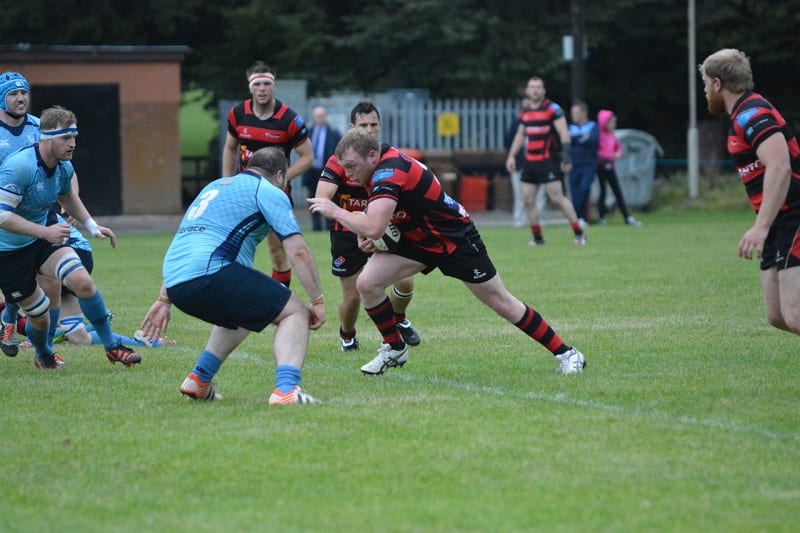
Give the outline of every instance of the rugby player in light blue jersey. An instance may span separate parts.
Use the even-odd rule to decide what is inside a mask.
[[[28,81],[21,73],[10,71],[0,73],[0,164],[10,155],[20,149],[38,142],[39,136],[39,118],[28,113],[30,109],[30,86]],[[3,309],[2,318],[2,328],[0,332],[0,348],[7,355],[12,357],[18,354],[18,339],[16,333],[19,306],[10,302]],[[24,328],[24,318],[21,326]]]
[[[203,188],[187,210],[165,257],[162,270],[163,282],[158,297],[149,310],[141,326],[146,336],[155,339],[167,328],[170,318],[170,306],[173,302],[180,310],[214,325],[208,341],[195,366],[182,383],[179,392],[194,400],[220,400],[212,380],[228,356],[252,331],[259,332],[271,323],[277,324],[273,344],[276,367],[275,387],[269,399],[269,405],[317,403],[315,399],[300,388],[301,374],[311,330],[318,330],[326,319],[321,285],[315,260],[302,236],[288,196],[282,191],[286,184],[288,163],[285,155],[278,148],[268,147],[256,151],[243,172],[218,179]],[[278,281],[253,268],[256,247],[271,231],[279,238],[303,287],[311,302],[310,306]]]
[[[28,113],[30,105],[30,84],[22,74],[15,72],[5,72],[0,75],[0,163],[13,152],[37,142],[39,138],[39,118]]]
[[[122,344],[117,336],[112,333],[108,315],[102,296],[74,250],[68,244],[71,226],[64,224],[48,224],[52,206],[56,201],[97,238],[109,238],[112,246],[116,247],[116,237],[109,228],[98,225],[92,218],[72,185],[73,169],[71,161],[76,144],[77,120],[73,112],[56,105],[41,114],[39,143],[13,153],[0,166],[0,287],[7,301],[18,304],[27,314],[26,335],[36,351],[35,365],[40,369],[60,369],[49,333],[51,318],[49,311],[51,301],[37,282],[37,272],[57,279],[77,295],[84,315],[94,326],[104,345],[110,363],[122,362],[126,367],[141,363],[141,356]]]

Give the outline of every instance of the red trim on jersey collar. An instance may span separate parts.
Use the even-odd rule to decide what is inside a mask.
[[[274,99],[275,107],[270,118],[280,119],[285,113],[288,108],[288,106],[276,98]],[[253,99],[248,99],[243,102],[244,106],[244,113],[250,115],[254,115],[253,108]]]

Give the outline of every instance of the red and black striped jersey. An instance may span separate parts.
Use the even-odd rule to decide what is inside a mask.
[[[344,169],[342,168],[336,155],[332,155],[328,160],[318,180],[335,184],[338,188],[336,193],[333,198],[332,201],[347,211],[363,211],[367,208],[370,191],[369,187],[359,184],[358,182],[347,177]],[[333,227],[334,231],[348,232],[351,231],[339,222],[334,220]]]
[[[466,235],[475,227],[466,209],[443,191],[440,183],[432,171],[423,164],[394,147],[384,144],[381,148],[381,157],[372,175],[370,201],[380,198],[391,198],[397,202],[391,222],[397,226],[407,243],[421,249],[436,255],[448,255],[454,252],[458,246],[457,242],[463,243]]]
[[[275,110],[271,117],[264,119],[259,119],[253,112],[251,98],[231,108],[228,114],[228,132],[239,141],[239,171],[244,170],[253,153],[261,148],[275,146],[283,149],[288,160],[292,149],[308,139],[308,130],[302,117],[280,100],[275,99]]]
[[[757,149],[764,140],[777,133],[782,134],[787,143],[790,158],[791,170],[790,187],[780,213],[790,211],[797,213],[800,209],[800,146],[780,113],[760,94],[748,91],[733,106],[727,142],[727,148],[735,163],[753,209],[759,211],[763,195],[763,183],[765,168],[757,155]]]
[[[564,116],[562,107],[546,98],[540,105],[534,108],[525,108],[520,113],[520,121],[524,127],[526,138],[526,161],[533,162],[539,162],[551,159],[560,149],[560,142],[558,134],[553,125],[556,119]]]

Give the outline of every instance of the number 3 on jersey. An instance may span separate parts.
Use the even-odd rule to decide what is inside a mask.
[[[187,220],[193,220],[199,218],[207,209],[210,202],[219,194],[219,190],[215,189],[209,189],[197,197],[195,205],[192,205],[187,212]]]

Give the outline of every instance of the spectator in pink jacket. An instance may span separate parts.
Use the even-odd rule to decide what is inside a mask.
[[[626,224],[639,227],[643,224],[631,215],[626,205],[615,168],[615,162],[622,154],[622,147],[614,132],[617,124],[616,116],[612,111],[603,109],[598,112],[598,126],[600,131],[598,145],[598,165],[597,172],[600,188],[598,202],[599,224],[608,225],[605,219],[606,209],[605,200],[606,184],[610,185]]]

